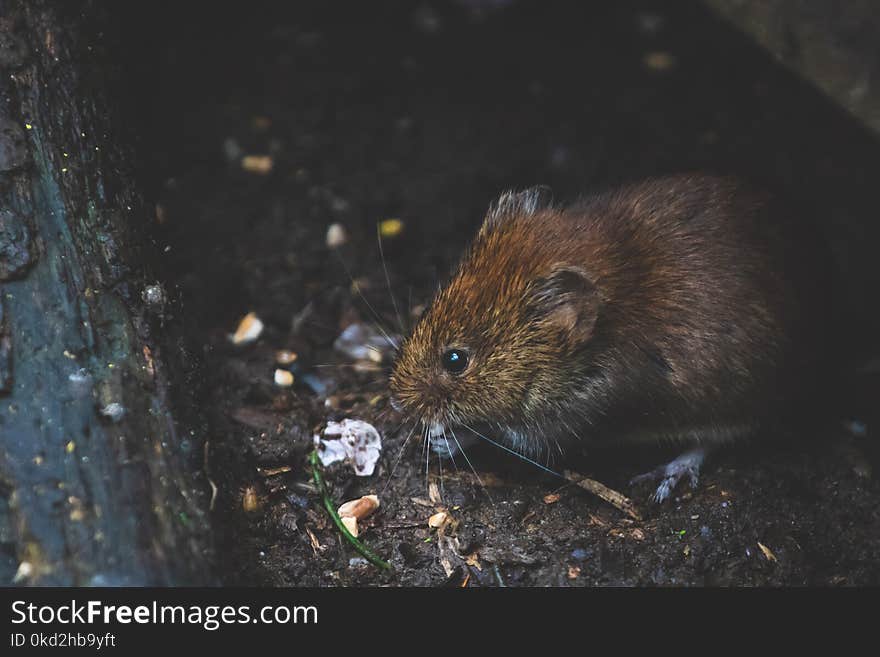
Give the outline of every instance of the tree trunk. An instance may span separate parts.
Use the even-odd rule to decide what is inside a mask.
[[[171,412],[161,341],[165,294],[146,264],[153,248],[145,234],[156,210],[145,205],[132,177],[130,153],[123,142],[106,86],[107,63],[99,37],[103,16],[100,6],[45,0],[0,0],[0,325],[0,583],[71,585],[204,584],[210,577],[206,505],[210,493],[200,450],[177,432]]]

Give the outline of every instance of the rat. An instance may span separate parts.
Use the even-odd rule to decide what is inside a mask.
[[[686,449],[678,459],[632,481],[659,480],[653,499],[662,503],[684,477],[695,487],[708,448],[773,430],[808,406],[822,377],[826,302],[821,249],[801,215],[787,208],[775,197],[735,178],[700,173],[653,178],[595,194],[568,206],[557,206],[545,187],[505,193],[491,205],[478,232],[449,281],[439,291],[399,350],[390,378],[393,407],[420,424],[432,445],[459,445],[464,434],[477,435],[535,462],[550,462],[574,443],[613,447],[674,440]]]

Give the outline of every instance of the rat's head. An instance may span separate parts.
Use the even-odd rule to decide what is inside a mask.
[[[411,419],[422,423],[433,436],[458,428],[489,424],[516,430],[529,424],[527,420],[561,398],[577,360],[573,356],[591,340],[598,312],[598,293],[586,271],[566,251],[565,218],[557,211],[540,203],[538,191],[504,195],[491,209],[479,233],[451,281],[441,290],[402,347],[390,378],[393,404]]]

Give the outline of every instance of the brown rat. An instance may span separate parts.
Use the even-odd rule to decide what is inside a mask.
[[[662,501],[685,473],[695,484],[704,446],[748,435],[781,418],[808,395],[821,367],[824,292],[820,259],[798,218],[770,198],[734,179],[699,175],[683,175],[649,180],[604,193],[564,208],[546,203],[540,190],[504,194],[492,208],[450,282],[441,290],[401,348],[390,379],[394,406],[422,424],[430,439],[457,442],[461,434],[472,430],[532,459],[544,460],[573,440],[603,446],[671,438],[698,447],[654,474],[662,480],[655,497]]]

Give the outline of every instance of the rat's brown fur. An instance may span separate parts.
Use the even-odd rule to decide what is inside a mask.
[[[810,272],[807,248],[797,246],[793,236],[807,232],[763,194],[754,192],[732,179],[697,175],[653,179],[594,197],[566,209],[540,205],[537,193],[507,194],[492,209],[452,280],[444,287],[402,347],[390,381],[396,405],[416,420],[452,431],[458,426],[489,427],[513,449],[535,455],[570,438],[607,444],[666,437],[710,441],[745,435],[802,393],[804,382],[814,380],[822,332],[816,305],[822,301],[822,286]],[[447,348],[468,349],[471,364],[458,376],[442,369],[441,356]]]

